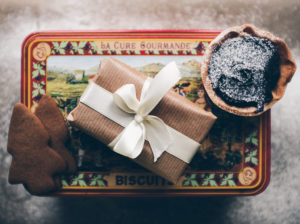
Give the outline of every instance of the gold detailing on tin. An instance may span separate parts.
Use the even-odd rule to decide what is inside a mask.
[[[51,48],[50,48],[49,44],[48,44],[44,42],[40,43],[33,49],[33,58],[39,61],[44,61],[47,57],[48,56],[49,56],[51,52]]]

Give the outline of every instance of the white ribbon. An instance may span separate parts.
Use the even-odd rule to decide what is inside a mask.
[[[127,84],[121,87],[113,94],[96,84],[91,82],[81,97],[80,101],[100,113],[124,127],[123,131],[111,142],[108,146],[118,153],[133,159],[141,154],[145,140],[149,141],[154,157],[154,163],[161,155],[165,150],[188,163],[199,148],[200,144],[165,124],[160,118],[149,114],[173,85],[180,79],[180,74],[174,61],[167,65],[156,75],[154,79],[149,78],[145,81],[141,92],[140,101],[136,98],[136,90],[134,84]]]
[[[130,158],[136,158],[142,151],[146,138],[149,142],[154,156],[154,163],[169,146],[172,142],[172,138],[166,125],[161,119],[156,116],[148,115],[155,107],[168,91],[180,78],[180,74],[175,62],[172,62],[167,65],[156,75],[154,79],[149,78],[145,81],[141,93],[140,100],[139,102],[136,96],[136,90],[134,84],[127,84],[119,88],[113,95],[114,103],[124,111],[130,114],[135,114],[134,118],[130,123],[109,145],[116,152]],[[167,71],[168,75],[165,74]]]

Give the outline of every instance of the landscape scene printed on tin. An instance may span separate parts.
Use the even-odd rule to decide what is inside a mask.
[[[91,79],[94,77],[98,70],[100,61],[105,57],[99,56],[67,56],[61,57],[53,56],[48,58],[47,63],[47,91],[56,101],[63,113],[68,113],[75,107],[81,95]],[[194,57],[196,56],[188,57],[174,56],[170,57],[162,56],[145,57],[141,56],[135,56],[133,61],[129,56],[116,56],[116,58],[150,77],[154,77],[166,64],[172,61],[176,61],[183,78],[174,86],[175,91],[193,101],[197,101],[203,94],[201,91],[197,93],[201,84],[200,74],[201,68],[200,61],[201,57]],[[201,104],[199,99],[199,104]]]
[[[129,56],[114,56],[119,60],[125,63],[150,77],[154,77],[168,62],[175,61],[183,78],[173,87],[174,91],[197,104],[202,108],[209,111],[216,109],[214,113],[217,113],[218,119],[206,139],[202,142],[201,149],[197,154],[191,163],[190,169],[194,171],[203,170],[228,170],[237,171],[241,169],[243,142],[242,144],[243,129],[242,131],[243,122],[239,118],[223,116],[223,113],[215,108],[211,108],[205,95],[204,89],[200,75],[201,71],[201,56],[153,56],[149,57],[141,56],[135,56],[134,60]],[[47,93],[53,97],[64,116],[74,109],[78,103],[81,95],[90,81],[98,71],[100,61],[105,56],[66,56],[62,57],[52,56],[47,59]],[[104,145],[78,130],[71,128],[72,141],[69,143],[69,148],[78,161],[78,166],[80,170],[89,171],[97,170],[102,171],[134,170],[147,171],[128,159],[120,156],[107,149]]]

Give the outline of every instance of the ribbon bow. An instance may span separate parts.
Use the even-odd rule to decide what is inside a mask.
[[[161,119],[156,116],[150,115],[149,114],[173,85],[180,79],[180,74],[175,62],[172,62],[167,65],[156,75],[154,79],[149,78],[145,81],[141,92],[140,101],[136,98],[136,90],[134,84],[128,84],[124,85],[114,92],[113,97],[114,103],[122,110],[130,114],[134,114],[134,118],[114,140],[109,145],[114,151],[118,153],[133,159],[140,155],[143,149],[145,140],[149,141],[154,157],[154,162],[165,152],[172,142],[172,137],[166,124]]]

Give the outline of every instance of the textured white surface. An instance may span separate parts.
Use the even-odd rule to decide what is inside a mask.
[[[298,65],[300,61],[300,32],[299,28],[300,16],[300,4],[298,0],[242,1],[212,1],[152,0],[118,1],[114,0],[92,1],[57,1],[36,1],[2,0],[0,6],[0,92],[1,96],[0,107],[0,223],[75,223],[99,222],[104,223],[118,223],[122,222],[131,223],[187,223],[193,221],[200,223],[300,223],[300,170],[299,137],[300,125],[299,112],[300,84],[299,69],[288,87],[284,98],[272,108],[272,174],[270,184],[266,191],[259,195],[251,197],[192,198],[188,199],[176,198],[130,198],[41,198],[28,195],[21,186],[9,186],[7,182],[8,167],[11,159],[6,152],[6,147],[8,127],[13,105],[19,101],[21,42],[31,32],[41,30],[123,29],[159,29],[176,28],[180,29],[205,28],[216,28],[221,29],[245,23],[252,23],[257,26],[268,30],[286,40],[291,48]]]

